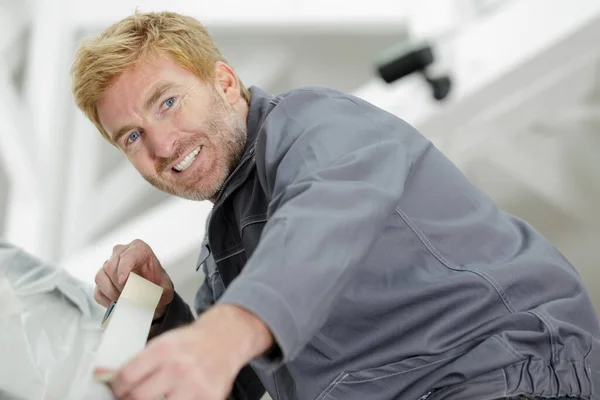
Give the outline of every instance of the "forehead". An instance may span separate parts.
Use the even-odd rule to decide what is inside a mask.
[[[140,62],[133,67],[126,70],[118,76],[108,89],[105,90],[98,103],[99,105],[108,98],[114,95],[131,95],[134,97],[139,97],[153,88],[153,85],[166,82],[182,83],[196,78],[193,74],[170,59],[166,57],[159,57],[155,56]]]

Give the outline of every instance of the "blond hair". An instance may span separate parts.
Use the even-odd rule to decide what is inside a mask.
[[[86,41],[79,47],[71,70],[72,80],[72,89],[76,104],[95,125],[106,139],[112,143],[110,135],[105,131],[98,117],[97,104],[103,93],[121,73],[130,68],[149,55],[159,53],[168,55],[181,66],[207,82],[215,78],[215,63],[219,61],[226,62],[210,35],[200,22],[193,18],[171,12],[149,13],[136,13],[112,25],[98,36]],[[249,103],[250,91],[240,82],[243,97]]]

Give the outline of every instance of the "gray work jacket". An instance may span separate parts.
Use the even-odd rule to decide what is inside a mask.
[[[328,89],[301,88],[273,97],[253,87],[248,121],[248,138],[243,158],[227,180],[207,222],[207,239],[199,260],[208,276],[196,299],[199,313],[215,302],[240,305],[254,313],[266,323],[278,344],[269,354],[250,364],[263,384],[254,379],[252,368],[244,368],[234,388],[233,399],[259,399],[263,385],[275,400],[493,399],[524,393],[550,397],[567,395],[600,400],[600,332],[594,308],[575,269],[543,236],[525,222],[502,211],[419,132],[404,121],[356,97]],[[193,317],[178,296],[168,310],[164,330],[185,323]]]

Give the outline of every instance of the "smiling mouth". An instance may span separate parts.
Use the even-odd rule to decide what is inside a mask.
[[[173,168],[174,171],[179,173],[187,169],[193,162],[195,160],[201,149],[201,147],[198,147],[195,149],[190,153],[180,162],[175,166]]]

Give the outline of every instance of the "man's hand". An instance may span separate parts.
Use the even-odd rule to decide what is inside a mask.
[[[167,306],[171,303],[174,297],[174,286],[169,276],[163,268],[150,247],[143,241],[137,239],[126,245],[118,245],[114,247],[110,259],[106,261],[96,275],[95,280],[96,285],[94,293],[94,297],[97,302],[105,307],[109,306],[111,302],[116,302],[122,291],[130,272],[134,272],[144,278],[162,287],[163,293],[156,310],[154,318],[162,316],[166,311]]]
[[[197,321],[190,325],[170,331],[150,341],[146,349],[117,372],[111,383],[112,390],[119,399],[155,399],[163,397],[172,400],[200,399],[207,400],[224,400],[230,393],[234,380],[240,369],[254,358],[263,353],[272,345],[273,341],[271,334],[263,322],[250,312],[233,305],[216,305],[203,314]]]

